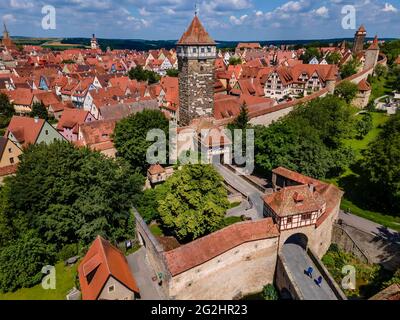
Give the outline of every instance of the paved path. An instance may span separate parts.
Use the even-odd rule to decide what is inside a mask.
[[[240,192],[248,197],[251,205],[252,209],[246,211],[242,213],[248,217],[250,217],[254,220],[259,220],[264,218],[263,213],[263,198],[264,193],[225,167],[220,164],[214,164],[214,166],[228,184],[232,186]]]
[[[141,249],[127,257],[128,263],[136,281],[140,291],[141,300],[162,300],[166,299],[158,287],[157,283],[152,281],[152,277],[156,276],[153,270],[147,262],[146,256],[146,252],[144,246]]]
[[[287,244],[283,246],[280,254],[286,262],[286,271],[290,273],[294,280],[302,295],[304,300],[337,300],[336,296],[324,279],[320,288],[313,280],[320,276],[317,268],[301,246],[294,244]],[[313,279],[309,278],[304,272],[311,266],[314,270]]]
[[[383,238],[392,242],[400,242],[400,233],[394,230],[385,227],[381,225],[371,221],[358,216],[340,211],[339,218],[346,224],[353,227],[376,236],[379,236]]]

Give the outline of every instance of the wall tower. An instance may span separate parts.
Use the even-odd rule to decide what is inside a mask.
[[[180,126],[187,126],[194,118],[213,116],[214,108],[215,61],[217,53],[215,41],[211,38],[201,23],[196,13],[195,17],[188,29],[183,35],[177,44],[177,49],[179,72],[179,97],[180,101],[178,121]]]

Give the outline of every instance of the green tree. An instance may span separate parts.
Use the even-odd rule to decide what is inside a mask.
[[[169,123],[162,112],[157,110],[144,110],[144,111],[130,116],[130,117],[124,119],[117,123],[114,134],[114,143],[118,152],[118,156],[124,158],[131,164],[133,168],[139,168],[144,175],[149,166],[146,159],[146,155],[148,148],[155,142],[147,141],[146,139],[148,132],[153,129],[159,129],[165,132],[168,142],[168,137]]]
[[[274,285],[273,284],[269,284],[265,286],[264,286],[262,294],[263,298],[266,300],[272,301],[280,299],[277,291]]]
[[[244,103],[240,108],[240,112],[236,119],[234,120],[233,124],[233,128],[236,129],[241,129],[243,130],[248,128],[249,126],[249,118],[248,109],[246,103]]]
[[[334,53],[329,54],[326,59],[329,64],[337,64],[339,63],[341,59],[341,55],[337,52],[332,52]]]
[[[239,57],[234,56],[230,57],[229,61],[229,65],[233,65],[233,66],[237,65],[242,64],[242,61],[240,57]]]
[[[340,71],[340,72],[342,79],[345,79],[357,73],[360,63],[356,58],[353,58],[352,60],[341,66]]]
[[[362,139],[373,129],[373,122],[372,117],[370,113],[366,113],[368,114],[364,114],[360,120],[356,123],[356,137],[361,140]]]
[[[159,206],[158,209],[163,226],[176,236],[180,241],[190,241],[215,231],[221,226],[226,212],[229,207],[229,203],[227,199],[227,192],[223,185],[223,180],[211,165],[186,165],[166,181],[166,195],[162,200],[158,201]]]
[[[140,65],[139,65],[136,67],[131,69],[128,73],[129,78],[133,80],[134,79],[138,81],[147,81],[147,78],[146,73],[142,66]]]
[[[137,67],[131,69],[128,73],[128,75],[130,79],[134,79],[138,81],[146,81],[150,84],[152,84],[156,83],[160,80],[160,76],[154,72],[149,70],[144,70],[142,66],[138,65]]]
[[[385,66],[381,64],[377,64],[374,71],[375,75],[379,78],[378,79],[386,77],[388,73],[388,68]]]
[[[353,101],[356,96],[358,92],[358,86],[355,84],[349,81],[345,80],[338,85],[335,90],[335,95],[336,95],[344,99],[349,104]]]
[[[11,104],[7,95],[3,93],[1,93],[0,96],[0,115],[6,117],[6,118],[10,118],[15,114],[15,110],[13,105],[12,102]]]
[[[388,281],[383,284],[383,288],[381,289],[385,289],[394,284],[396,284],[400,285],[400,267],[394,274],[391,280]]]
[[[400,209],[400,113],[390,119],[384,126],[377,139],[369,145],[368,149],[364,153],[364,157],[362,162],[362,166],[371,185],[368,187],[374,190],[375,203],[383,209],[396,211]]]
[[[166,73],[168,75],[166,76],[173,77],[178,77],[179,75],[179,70],[175,69],[168,69]]]
[[[34,231],[29,231],[22,235],[20,239],[14,241],[6,247],[0,248],[0,291],[5,292],[14,291],[25,286],[26,288],[39,284],[44,274],[41,273],[42,268],[47,264],[54,262],[54,249],[52,246],[46,245]]]
[[[42,144],[29,147],[22,156],[16,176],[6,180],[2,199],[4,204],[3,219],[7,224],[4,228],[11,231],[15,240],[30,230],[34,230],[46,244],[55,244],[57,249],[61,249],[67,244],[79,242],[83,245],[89,245],[97,235],[101,235],[113,241],[123,240],[132,236],[127,233],[130,210],[138,194],[140,194],[144,179],[140,174],[134,172],[127,163],[121,160],[117,161],[107,158],[101,154],[85,148],[77,148],[66,142],[55,142],[49,145]]]
[[[158,202],[165,198],[167,190],[165,184],[162,184],[153,189],[149,189],[143,192],[137,201],[136,207],[138,211],[144,220],[149,224],[153,221],[159,219],[158,206]]]
[[[301,60],[306,64],[308,64],[314,57],[318,59],[319,61],[322,57],[322,55],[318,47],[310,47],[308,48],[307,48],[304,54],[300,56],[300,60]]]
[[[354,153],[349,149],[343,146],[342,140],[347,137],[353,132],[351,114],[345,102],[336,96],[327,96],[327,97],[315,100],[294,110],[291,114],[266,128],[262,127],[256,127],[255,155],[256,168],[263,173],[268,174],[276,167],[283,166],[315,178],[322,179],[334,172],[339,172],[354,160]]]
[[[39,117],[37,118],[48,120],[48,112],[45,106],[41,101],[40,103],[34,102],[32,106],[32,110],[30,114],[30,117]]]

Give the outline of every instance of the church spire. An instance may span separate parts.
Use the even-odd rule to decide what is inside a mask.
[[[3,39],[5,38],[9,38],[9,33],[7,29],[7,27],[5,21],[3,21],[4,30],[3,33]]]

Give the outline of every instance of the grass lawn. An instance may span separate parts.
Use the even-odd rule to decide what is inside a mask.
[[[390,83],[396,79],[392,78],[388,78],[380,79],[373,78],[372,82],[371,80],[372,91],[371,95],[370,100],[374,100],[385,95],[392,93],[393,89],[391,88]]]
[[[373,128],[362,140],[354,139],[345,140],[344,142],[346,146],[352,147],[355,150],[358,161],[361,157],[361,151],[367,148],[370,143],[374,141],[377,137],[380,131],[381,131],[380,126],[384,125],[389,119],[390,119],[388,115],[384,113],[375,112],[371,113],[373,122]]]
[[[66,300],[66,294],[76,285],[74,279],[76,272],[77,268],[77,264],[71,267],[65,267],[63,262],[56,265],[56,290],[44,290],[40,284],[34,287],[30,288],[24,288],[17,291],[13,293],[0,294],[0,300]]]

